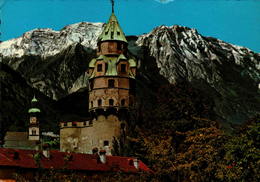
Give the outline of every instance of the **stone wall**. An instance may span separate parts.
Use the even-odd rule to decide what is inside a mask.
[[[113,139],[114,137],[118,138],[120,135],[121,122],[119,120],[117,116],[113,115],[104,116],[100,114],[97,118],[92,121],[92,125],[83,126],[81,125],[74,126],[70,125],[64,127],[63,123],[60,132],[60,141],[61,151],[66,151],[84,153],[92,153],[92,149],[96,147],[99,149],[103,149],[107,150],[109,154],[113,146]]]
[[[103,42],[98,45],[97,55],[108,55],[121,54],[125,54],[127,50],[127,45],[126,43],[118,42],[112,41],[114,42]]]

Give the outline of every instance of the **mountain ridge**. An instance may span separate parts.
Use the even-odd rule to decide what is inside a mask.
[[[190,82],[192,86],[199,89],[210,96],[215,104],[214,111],[219,117],[217,119],[239,123],[259,113],[260,108],[259,91],[258,86],[260,78],[260,54],[243,47],[232,45],[211,37],[205,37],[199,34],[196,29],[175,25],[173,26],[158,26],[149,33],[138,36],[131,36],[127,37],[129,43],[128,47],[131,55],[135,57],[138,62],[139,78],[140,85],[146,85],[150,88],[139,87],[136,93],[145,96],[143,89],[153,90],[155,93],[157,88],[164,84],[174,84],[183,81]],[[87,89],[87,77],[85,73],[87,69],[88,63],[96,54],[96,41],[104,25],[103,23],[94,23],[83,22],[70,25],[65,27],[59,31],[54,31],[50,29],[38,29],[27,32],[21,37],[0,43],[0,54],[1,62],[8,65],[21,74],[32,88],[39,90],[42,93],[55,101],[70,97],[70,95],[79,91]],[[146,104],[151,104],[147,99]]]

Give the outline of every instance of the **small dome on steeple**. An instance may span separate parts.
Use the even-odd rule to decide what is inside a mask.
[[[41,110],[40,109],[36,107],[36,104],[38,101],[35,96],[35,94],[32,100],[31,99],[32,106],[28,111],[28,113],[34,113],[41,112]]]
[[[115,15],[113,11],[112,13],[107,24],[106,24],[104,29],[100,36],[99,37],[98,41],[100,42],[107,41],[114,41],[112,40],[122,41],[127,43],[127,41],[123,31],[121,28]]]
[[[33,100],[32,98],[31,102],[38,102],[38,101],[35,96],[34,94]]]

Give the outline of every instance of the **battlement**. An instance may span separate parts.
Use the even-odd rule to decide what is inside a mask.
[[[80,128],[91,127],[93,126],[93,122],[91,121],[71,121],[67,122],[60,122],[60,126],[61,130],[63,128]]]

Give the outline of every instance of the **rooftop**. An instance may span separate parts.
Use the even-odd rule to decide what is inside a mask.
[[[40,156],[40,163],[42,168],[49,169],[64,169],[71,170],[88,171],[111,172],[115,172],[119,171],[123,172],[136,173],[140,171],[148,172],[152,171],[141,161],[139,161],[139,169],[136,169],[133,163],[135,159],[130,157],[110,156],[106,156],[106,163],[102,163],[99,159],[99,156],[94,154],[89,154],[69,153],[52,150],[50,152],[50,158],[45,158],[41,151],[32,150],[10,149],[4,148],[0,148],[0,167],[13,167],[26,168],[31,169],[38,168],[35,157],[36,155]]]
[[[127,41],[125,37],[124,33],[120,26],[116,17],[114,13],[112,11],[112,13],[107,24],[105,26],[103,31],[99,37],[99,41],[103,42],[104,41],[109,41],[113,40],[122,41],[127,43]]]

